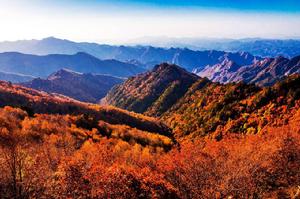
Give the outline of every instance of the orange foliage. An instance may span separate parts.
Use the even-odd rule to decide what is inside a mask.
[[[235,198],[286,198],[295,196],[297,192],[297,187],[300,183],[300,128],[299,123],[300,110],[293,116],[288,124],[281,127],[265,127],[259,135],[236,135],[226,136],[220,141],[205,139],[187,140],[174,147],[169,151],[165,151],[163,146],[168,138],[124,126],[108,124],[102,121],[99,125],[99,129],[86,129],[76,126],[77,116],[48,115],[42,114],[29,117],[23,110],[6,107],[0,110],[0,119],[1,123],[0,132],[1,147],[0,160],[1,167],[0,182],[0,198],[20,197],[25,198],[54,198],[58,197],[63,198],[225,198],[231,196]],[[101,131],[111,132],[111,137]],[[16,159],[19,164],[12,164]],[[131,137],[128,141],[124,136]],[[147,141],[140,142],[140,138]],[[14,145],[7,145],[8,141]]]
[[[153,118],[110,107],[105,107],[77,102],[70,99],[59,98],[47,94],[0,82],[1,106],[8,104],[19,108],[5,107],[0,109],[0,198],[172,198],[294,198],[299,195],[300,175],[300,125],[299,94],[296,83],[287,81],[289,87],[295,87],[294,91],[285,91],[280,84],[271,89],[256,90],[243,84],[228,85],[224,87],[217,84],[210,85],[207,90],[198,90],[195,95],[190,96],[192,107],[183,101],[184,106],[176,110],[168,119],[175,130],[183,129],[191,133],[194,139],[185,139],[175,140],[169,128]],[[209,136],[203,137],[196,135],[205,135],[208,131],[215,138],[221,135],[222,139],[209,139]],[[208,94],[212,91],[214,95],[203,96]]]

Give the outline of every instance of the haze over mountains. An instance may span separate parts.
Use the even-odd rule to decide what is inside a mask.
[[[209,51],[195,51],[185,48],[171,48],[167,49],[148,46],[118,46],[100,45],[93,43],[78,43],[66,40],[62,40],[54,38],[47,38],[42,40],[35,40],[11,42],[4,42],[0,43],[0,52],[17,52],[40,55],[45,55],[38,57],[31,57],[31,59],[22,54],[22,60],[30,63],[34,59],[35,63],[39,61],[39,65],[44,66],[46,61],[49,65],[49,70],[56,65],[56,67],[53,72],[59,69],[63,65],[65,68],[69,64],[70,69],[80,72],[95,72],[108,74],[117,73],[113,75],[124,76],[132,75],[142,71],[139,67],[134,71],[133,67],[129,67],[129,72],[119,71],[123,69],[112,68],[112,66],[122,64],[115,62],[108,65],[111,71],[107,69],[98,70],[90,67],[95,67],[95,62],[101,62],[92,57],[93,56],[103,60],[102,65],[110,64],[107,59],[113,59],[149,69],[155,65],[164,62],[176,64],[190,71],[196,69],[201,69],[208,65],[216,64],[226,59],[232,60],[241,65],[250,64],[261,58],[253,56],[251,54],[242,52],[234,53],[229,53],[221,51],[217,51],[213,50]],[[14,54],[2,54],[2,57],[6,56],[18,60],[21,55],[16,53]],[[2,64],[0,59],[0,66],[8,63],[2,62]],[[74,66],[74,61],[81,62]],[[86,70],[82,69],[84,64],[89,66],[85,66]],[[91,57],[81,51],[92,55]],[[22,63],[16,63],[22,66]],[[47,70],[43,73],[49,73]],[[68,57],[67,54],[73,55]],[[47,54],[55,54],[51,56]],[[64,55],[56,55],[58,54],[66,54]],[[55,59],[56,63],[52,63]],[[63,58],[64,62],[61,61]]]
[[[167,48],[172,47],[190,48],[190,49],[203,51],[204,50],[215,50],[233,52],[245,51],[257,56],[268,57],[282,56],[291,58],[300,54],[300,46],[299,48],[300,40],[298,39],[265,39],[259,38],[233,39],[203,38],[205,39],[189,38],[181,38],[159,37],[143,37],[130,41],[130,44],[151,45],[163,47]]]
[[[35,78],[34,76],[21,74],[16,73],[0,72],[0,80],[9,81],[13,83],[17,83],[29,81]]]
[[[41,56],[36,55],[24,54],[16,52],[7,52],[5,53],[0,53],[0,71],[8,72],[13,73],[18,73],[26,75],[31,75],[37,77],[46,77],[52,73],[63,68],[66,68],[75,71],[85,73],[105,74],[115,76],[125,77],[135,75],[145,70],[133,64],[125,63],[115,60],[101,60],[89,54],[80,52],[72,55],[57,54],[53,54]]]
[[[75,55],[73,54],[84,52],[100,59],[114,59],[123,62],[127,62],[147,68],[151,68],[156,64],[166,62],[178,65],[192,72],[196,68],[201,69],[208,65],[213,65],[222,62],[226,59],[233,61],[239,65],[247,65],[251,64],[265,56],[270,57],[282,56],[289,57],[293,57],[300,54],[300,49],[297,49],[300,42],[297,40],[269,40],[255,39],[233,40],[205,40],[201,43],[207,47],[199,48],[201,51],[184,48],[161,48],[149,46],[122,46],[102,45],[94,43],[81,42],[81,43],[49,37],[41,40],[24,40],[12,42],[0,42],[0,52],[16,52],[39,55],[58,54]],[[227,45],[234,46],[235,44],[241,47],[230,47],[226,48]],[[256,52],[260,50],[263,51],[262,53]],[[79,71],[83,73],[88,71]],[[194,43],[198,43],[196,39]]]
[[[149,46],[160,46],[166,48],[189,48],[196,51],[214,50],[232,52],[248,52],[256,56],[267,57],[283,56],[291,58],[300,54],[300,40],[294,39],[262,39],[258,38],[248,39],[214,39],[180,38],[144,38],[132,43],[130,46],[120,45],[122,46],[82,42],[75,42],[68,40],[64,40],[53,37],[49,37],[41,40],[25,40],[0,42],[0,52],[10,52],[15,51],[27,54],[45,55],[50,54],[75,54],[78,52],[85,52],[101,59],[116,59],[121,61],[135,59],[139,57],[145,64],[147,60],[143,61],[141,57],[148,52]],[[157,50],[162,50],[161,48],[157,48],[153,47]]]

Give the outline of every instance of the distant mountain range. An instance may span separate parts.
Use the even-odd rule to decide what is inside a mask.
[[[215,65],[209,66],[197,73],[200,77],[206,77],[213,81],[217,82],[226,83],[243,81],[247,83],[254,83],[261,86],[268,86],[272,85],[277,81],[288,75],[300,73],[300,56],[295,57],[291,59],[285,58],[280,56],[275,58],[266,58],[253,64],[249,65],[240,65],[233,61],[228,60],[224,60],[224,61]]]
[[[52,73],[63,68],[66,68],[75,71],[85,73],[105,74],[115,76],[124,77],[133,76],[145,70],[133,64],[125,63],[115,60],[101,60],[93,56],[86,53],[81,52],[71,55],[55,54],[40,56],[35,55],[25,54],[14,52],[8,52],[6,53],[0,53],[0,71],[3,71],[11,73],[16,73],[38,77],[46,77]]]
[[[195,68],[203,68],[207,65],[212,65],[221,62],[225,59],[230,59],[235,62],[243,65],[252,63],[260,58],[244,52],[230,53],[212,50],[206,51],[196,51],[185,48],[159,48],[148,46],[119,46],[101,45],[93,43],[78,43],[66,40],[57,39],[57,38],[50,37],[42,40],[28,40],[12,42],[4,42],[0,43],[0,52],[7,52],[14,51],[24,53],[41,55],[56,54],[75,54],[79,52],[84,52],[100,59],[113,59],[144,67],[145,68],[152,68],[154,65],[166,62],[179,65],[192,72]],[[82,72],[93,72],[91,71],[79,71]]]
[[[139,60],[143,63],[149,62],[147,54],[153,51],[153,47],[156,51],[163,52],[162,56],[158,57],[155,57],[155,61],[161,62],[166,61],[166,57],[168,53],[164,52],[167,48],[179,48],[183,49],[188,48],[197,51],[214,50],[232,52],[248,52],[256,56],[265,57],[271,57],[282,56],[291,58],[300,54],[300,40],[294,39],[262,39],[258,38],[246,39],[208,39],[186,38],[144,38],[134,41],[132,41],[130,46],[121,46],[82,42],[76,42],[51,37],[40,40],[25,40],[6,42],[0,42],[0,52],[10,52],[14,51],[29,54],[45,55],[50,54],[74,54],[78,52],[85,52],[101,59],[116,59],[122,61],[134,59]],[[150,46],[159,46],[162,48],[154,47]]]
[[[215,50],[233,52],[243,51],[248,52],[254,55],[264,57],[271,57],[282,56],[291,58],[300,54],[300,39],[267,39],[257,38],[235,39],[206,38],[181,38],[159,37],[143,37],[130,41],[130,44],[133,45],[139,44],[140,45],[151,45],[168,48],[171,47],[176,47],[187,48],[195,50]]]
[[[125,80],[118,78],[114,77],[105,75],[101,75],[85,74],[79,73],[65,69],[62,69],[52,74],[46,79],[36,78],[31,81],[19,84],[26,87],[48,92],[49,93],[57,93],[85,102],[97,103],[101,98],[103,98],[112,87],[123,82]]]
[[[17,51],[25,53],[31,53],[39,55],[24,54],[15,52],[10,52],[0,53],[0,71],[4,72],[44,78],[57,71],[64,68],[83,73],[103,74],[121,77],[128,77],[133,76],[150,69],[154,66],[163,62],[177,65],[202,77],[208,77],[210,80],[225,83],[241,81],[248,83],[254,83],[262,86],[271,85],[286,75],[299,73],[299,57],[291,58],[286,58],[279,56],[274,58],[268,57],[255,56],[247,52],[230,52],[211,50],[198,51],[185,48],[160,48],[148,46],[119,46],[101,45],[94,43],[78,43],[51,37],[41,40],[28,40],[12,42],[4,42],[0,43],[0,51]],[[275,46],[271,54],[283,54],[290,56],[295,54],[299,51],[290,46],[297,44],[298,40],[271,40],[248,39],[244,40],[217,40],[215,44],[226,43],[221,49],[227,49],[231,50],[238,46],[246,46],[240,50],[255,49],[248,51],[253,52],[256,50],[268,49],[262,53],[254,53],[257,54],[266,55],[272,50],[267,50],[273,46]],[[23,79],[12,76],[5,76],[3,80],[9,80],[13,82],[19,82]],[[248,47],[251,42],[252,48]],[[283,52],[281,48],[285,48],[284,53]],[[289,46],[287,49],[283,46]]]
[[[228,43],[223,44],[219,44],[220,48],[216,47],[218,46],[213,47],[220,50],[229,51],[245,51],[257,56],[268,57],[284,56],[285,57],[291,58],[300,54],[300,40],[295,40],[291,39],[287,40],[265,39],[258,39],[256,40],[236,40]]]

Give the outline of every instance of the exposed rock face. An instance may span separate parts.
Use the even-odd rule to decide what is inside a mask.
[[[206,77],[213,81],[218,82],[224,83],[235,82],[243,81],[247,83],[252,83],[256,84],[260,86],[268,86],[272,85],[277,81],[285,77],[285,76],[300,73],[300,56],[295,57],[291,59],[288,59],[280,56],[275,58],[266,58],[253,64],[249,65],[240,65],[232,61],[224,60],[222,63],[211,66],[208,66],[197,74],[202,77]]]

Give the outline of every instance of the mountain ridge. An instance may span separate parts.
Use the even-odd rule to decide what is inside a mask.
[[[47,38],[45,39],[32,41],[32,46],[30,41],[11,42],[6,46],[2,43],[0,43],[0,52],[13,51],[17,51],[25,53],[42,55],[59,53],[60,54],[74,54],[80,52],[85,52],[94,56],[100,59],[115,59],[124,62],[134,63],[132,61],[140,63],[139,65],[149,69],[153,66],[160,63],[165,62],[182,66],[192,72],[196,68],[202,68],[209,64],[215,64],[219,62],[219,59],[224,59],[223,56],[228,56],[235,61],[240,62],[244,58],[243,64],[250,64],[248,59],[242,55],[243,53],[235,52],[228,52],[213,50],[208,50],[198,51],[185,48],[164,48],[148,46],[123,46],[125,45],[118,46],[104,45],[93,43],[82,42],[78,43],[67,40],[63,40],[55,38]],[[255,60],[253,57],[251,63]],[[255,58],[259,60],[259,57]]]
[[[62,95],[58,95],[44,92],[29,88],[19,85],[15,85],[4,81],[0,81],[0,107],[10,106],[12,107],[24,109],[32,118],[35,114],[64,115],[68,114],[86,117],[87,122],[97,126],[99,119],[113,125],[122,125],[122,124],[145,131],[154,133],[158,133],[172,137],[172,135],[169,128],[161,122],[154,118],[144,116],[140,114],[133,113],[117,108],[110,106],[101,106],[99,105],[81,102],[72,98]],[[93,120],[89,122],[89,116]],[[97,124],[94,124],[95,120]],[[85,124],[90,126],[91,124]]]
[[[126,77],[131,76],[144,71],[144,69],[132,64],[125,63],[115,60],[100,60],[93,56],[86,53],[81,52],[71,55],[56,54],[44,55],[38,55],[24,54],[17,52],[7,52],[5,53],[0,53],[0,70],[4,70],[7,72],[19,73],[39,77],[45,77],[58,70],[62,68],[67,68],[76,71],[86,73],[92,73],[107,74],[115,76]]]
[[[123,82],[124,79],[114,77],[106,75],[97,75],[86,73],[80,73],[66,69],[61,69],[51,74],[45,79],[37,78],[32,80],[28,82],[20,83],[20,85],[27,87],[51,93],[56,93],[65,95],[84,102],[96,103],[107,94],[108,91],[114,86]]]
[[[202,77],[206,77],[215,82],[227,83],[232,82],[236,82],[243,81],[247,83],[254,83],[260,86],[269,86],[273,85],[277,81],[284,78],[285,76],[300,73],[300,55],[290,59],[281,56],[273,58],[266,58],[255,63],[251,65],[239,65],[234,62],[228,61],[227,60],[221,63],[212,66],[208,66],[196,74]],[[231,65],[236,66],[232,69]]]
[[[142,113],[160,115],[173,105],[179,97],[180,98],[186,92],[189,86],[200,78],[194,74],[189,72],[182,68],[176,65],[166,64],[168,63],[164,63],[154,66],[153,70],[141,74],[135,77],[130,78],[122,84],[115,87],[107,94],[104,101],[109,104],[114,105],[118,107]]]
[[[283,125],[286,118],[286,121],[299,108],[300,102],[300,92],[299,88],[300,74],[296,74],[286,77],[282,80],[276,82],[273,86],[267,87],[259,87],[253,84],[247,84],[243,82],[222,84],[223,83],[213,82],[206,78],[202,78],[186,71],[183,75],[176,76],[174,72],[180,67],[171,64],[164,64],[155,66],[152,71],[141,74],[137,77],[133,77],[122,84],[113,88],[105,98],[108,104],[136,112],[160,118],[173,129],[175,135],[178,139],[203,137],[207,136],[217,139],[221,139],[225,134],[238,132],[244,134],[255,134],[261,132],[262,129],[268,126],[272,126],[277,123]],[[167,81],[166,86],[160,87],[165,91],[158,91],[157,88],[162,79]],[[166,73],[171,67],[173,78],[164,79]],[[287,60],[284,58],[278,58],[277,60]],[[182,85],[181,82],[189,82]],[[141,106],[146,104],[146,108]]]

